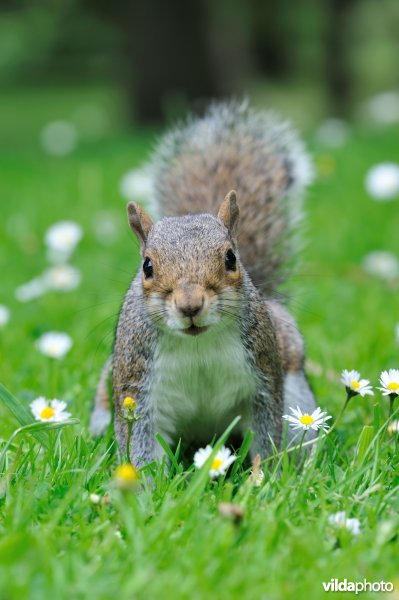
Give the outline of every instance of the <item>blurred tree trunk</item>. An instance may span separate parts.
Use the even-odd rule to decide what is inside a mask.
[[[165,102],[180,94],[189,102],[199,98],[218,96],[220,92],[220,86],[213,74],[205,32],[207,23],[206,5],[197,0],[136,0],[127,6],[128,14],[119,22],[124,33],[125,70],[124,75],[128,100],[132,118],[136,118],[141,122],[152,122],[161,120],[164,116]]]
[[[210,99],[228,95],[237,90],[237,82],[241,82],[250,64],[246,33],[248,9],[244,0],[145,0],[119,0],[111,4],[106,0],[85,0],[92,10],[112,19],[121,36],[121,48],[120,63],[116,69],[126,93],[129,115],[131,122],[153,123],[163,120],[169,108],[186,109],[185,104],[194,104],[198,106]]]
[[[350,23],[351,11],[357,0],[328,0],[328,10],[326,14],[325,64],[326,84],[329,98],[330,110],[333,115],[343,117],[347,116],[350,110],[354,75],[350,67],[349,56],[349,48],[351,41],[350,37],[351,33]]]
[[[252,45],[256,59],[256,65],[263,76],[280,79],[290,73],[292,66],[292,45],[287,27],[286,10],[286,2],[280,0],[277,8],[276,4],[262,0],[250,0],[252,16]],[[295,6],[290,5],[288,10],[294,10]]]

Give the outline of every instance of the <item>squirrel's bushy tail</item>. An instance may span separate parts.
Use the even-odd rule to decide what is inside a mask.
[[[287,273],[286,267],[297,248],[293,242],[295,229],[301,214],[301,198],[303,190],[312,178],[312,166],[304,147],[294,130],[274,114],[250,109],[246,103],[229,102],[212,104],[203,118],[192,118],[167,134],[161,141],[153,157],[152,166],[154,198],[161,216],[172,216],[207,212],[216,214],[225,195],[232,189],[236,189],[240,211],[240,219],[238,241],[241,260],[254,281],[265,293],[271,293],[278,283],[284,279]]]

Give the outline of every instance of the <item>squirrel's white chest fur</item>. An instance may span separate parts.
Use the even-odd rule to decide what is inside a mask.
[[[169,442],[184,438],[211,440],[214,435],[220,435],[236,415],[241,414],[243,425],[250,413],[250,399],[256,391],[257,383],[256,374],[247,359],[238,330],[225,327],[209,331],[194,338],[180,338],[166,334],[162,338],[158,346],[153,366],[154,377],[150,392],[150,400],[154,414],[155,431],[160,433]]]

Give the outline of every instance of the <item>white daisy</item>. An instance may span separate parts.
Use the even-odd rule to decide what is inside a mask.
[[[53,400],[47,400],[43,397],[39,397],[30,404],[30,409],[36,420],[46,422],[59,422],[64,421],[72,415],[65,410],[67,406],[66,402],[55,399]]]
[[[10,311],[6,306],[2,305],[0,305],[0,328],[4,327],[9,322],[10,316]]]
[[[230,465],[236,460],[236,456],[232,455],[230,450],[223,446],[214,457],[210,467],[209,473],[211,478],[214,478],[220,475],[224,475]],[[209,445],[204,448],[202,448],[197,451],[194,456],[194,464],[197,468],[201,468],[213,452],[213,448]]]
[[[89,498],[90,502],[97,505],[100,504],[101,500],[101,496],[97,494],[93,493],[92,492],[89,496]]]
[[[44,334],[37,340],[36,345],[40,352],[45,355],[52,358],[60,359],[64,357],[73,345],[73,341],[68,334],[61,332],[48,332]]]
[[[347,518],[345,511],[340,511],[333,514],[328,517],[328,522],[335,527],[343,529],[347,529],[348,531],[354,535],[358,535],[360,532],[360,521],[355,518]]]
[[[386,251],[373,251],[366,255],[363,260],[363,267],[368,274],[378,277],[384,280],[390,281],[396,279],[399,275],[399,262],[397,258],[393,253]]]
[[[368,102],[368,115],[376,122],[382,125],[390,125],[399,121],[399,92],[395,91],[386,91],[371,98]]]
[[[48,248],[49,252],[48,258],[54,262],[63,262],[68,259],[83,236],[83,231],[81,226],[77,222],[65,220],[54,224],[48,228],[45,234],[45,242]]]
[[[399,434],[399,422],[398,420],[394,420],[396,421],[393,421],[388,425],[387,430],[388,434],[392,436],[393,435],[397,433]]]
[[[122,178],[120,184],[120,192],[123,197],[128,200],[140,200],[147,199],[152,195],[153,189],[153,181],[150,170],[148,166],[145,166],[128,171]]]
[[[73,124],[66,121],[55,121],[47,124],[43,129],[41,133],[41,143],[43,148],[50,154],[56,156],[63,156],[68,154],[73,151],[77,144],[78,140],[78,133],[76,128]]]
[[[373,199],[380,201],[387,201],[399,196],[399,164],[386,162],[388,163],[382,163],[371,168],[366,175],[365,182],[365,186],[368,193]]]
[[[66,264],[60,264],[46,270],[43,274],[43,282],[48,289],[67,292],[76,289],[79,285],[81,281],[81,273],[77,268]]]
[[[343,369],[341,376],[341,382],[346,386],[347,392],[352,395],[356,395],[358,394],[362,396],[369,395],[374,395],[369,380],[361,379],[360,373],[355,370],[349,370]]]
[[[23,302],[28,302],[42,296],[46,293],[47,289],[41,277],[38,277],[33,279],[28,282],[17,287],[15,291],[15,296],[18,301]]]
[[[315,430],[322,429],[325,431],[328,430],[328,426],[325,422],[332,417],[328,416],[326,412],[322,412],[319,407],[311,414],[306,413],[302,413],[301,409],[298,406],[295,410],[293,407],[289,407],[294,416],[290,415],[283,415],[283,418],[289,422],[293,429],[301,429],[306,430],[311,429]]]
[[[384,396],[392,395],[399,396],[399,369],[391,369],[388,371],[382,371],[380,378],[380,383],[382,387],[377,388],[381,390]]]

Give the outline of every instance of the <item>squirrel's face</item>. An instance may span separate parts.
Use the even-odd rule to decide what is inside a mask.
[[[166,218],[155,225],[149,237],[142,265],[142,282],[143,296],[148,314],[157,325],[183,335],[197,335],[203,333],[210,327],[234,317],[239,309],[238,289],[242,280],[242,274],[235,250],[215,218],[209,215],[187,217]]]
[[[207,214],[163,219],[154,225],[149,225],[150,219],[140,208],[141,231],[145,234],[145,244],[142,240],[142,287],[144,304],[148,314],[156,326],[182,336],[196,336],[219,324],[235,319],[240,309],[240,299],[239,290],[241,286],[243,273],[237,252],[234,236],[235,228],[227,227],[219,212],[218,218]],[[227,198],[228,209],[234,210],[237,206],[234,198]],[[137,224],[134,222],[134,229],[137,234]],[[138,212],[135,205],[134,210],[136,218]],[[229,226],[230,221],[227,214],[226,221]],[[145,233],[143,229],[149,226]]]

